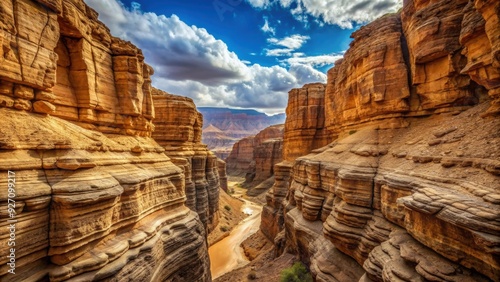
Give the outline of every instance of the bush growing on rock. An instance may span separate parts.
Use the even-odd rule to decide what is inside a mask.
[[[306,267],[300,262],[296,262],[294,265],[288,268],[284,269],[281,273],[280,282],[312,282],[313,280],[311,275],[308,271]]]

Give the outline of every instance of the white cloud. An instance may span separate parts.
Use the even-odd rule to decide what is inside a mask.
[[[313,56],[303,56],[303,53],[297,53],[299,54],[294,54],[294,56],[285,60],[288,64],[292,65],[297,64],[307,65],[317,67],[322,67],[326,65],[330,65],[335,63],[338,59],[344,58],[342,54],[325,55]]]
[[[197,106],[217,106],[253,108],[272,113],[283,111],[287,103],[287,93],[291,88],[300,87],[304,84],[315,80],[324,80],[324,76],[316,70],[300,63],[290,65],[289,69],[280,66],[266,67],[240,60],[236,54],[230,51],[224,42],[215,38],[205,29],[187,25],[175,15],[168,17],[151,13],[145,13],[140,10],[140,6],[135,5],[130,9],[125,8],[118,0],[86,0],[87,4],[91,6],[100,13],[99,17],[110,29],[113,35],[129,40],[142,49],[148,63],[152,65],[155,70],[153,85],[168,92],[193,98]],[[293,50],[300,48],[310,37],[295,35],[288,38],[272,40],[271,44]],[[269,1],[254,1],[265,7]]]
[[[280,48],[276,49],[265,49],[266,53],[266,56],[277,56],[275,57],[284,56],[291,56],[293,51],[294,51],[293,49],[285,48]]]
[[[273,35],[275,35],[276,31],[276,29],[272,27],[270,27],[269,22],[267,17],[264,17],[265,24],[264,22],[264,24],[261,28],[261,30],[265,33],[269,33]]]
[[[300,84],[303,84],[315,82],[321,82],[326,83],[327,77],[325,74],[316,70],[311,66],[309,65],[301,64],[293,63],[295,64],[291,64],[289,71],[291,74],[295,76],[298,81],[300,81]]]
[[[266,8],[270,6],[272,2],[271,0],[247,0],[250,5],[256,8],[260,8],[261,9]]]
[[[270,43],[274,45],[282,46],[287,48],[295,50],[301,48],[310,38],[309,36],[299,35],[300,34],[296,34],[281,39],[273,38],[269,38],[267,39],[268,43]]]
[[[403,0],[247,0],[248,3],[255,8],[264,9],[270,8],[274,4],[279,5],[284,8],[289,9],[291,14],[298,20],[307,24],[309,23],[308,19],[308,15],[321,20],[322,22],[338,26],[342,28],[352,29],[354,25],[367,23],[389,12],[395,12],[402,6]]]

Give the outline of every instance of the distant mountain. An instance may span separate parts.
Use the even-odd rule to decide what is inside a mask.
[[[283,124],[286,117],[285,113],[269,116],[256,110],[242,109],[219,108],[213,107],[199,107],[197,110],[203,114],[203,129],[202,142],[208,145],[208,148],[216,153],[219,157],[224,159],[230,152],[233,144],[243,137],[254,135],[269,126],[277,124]]]

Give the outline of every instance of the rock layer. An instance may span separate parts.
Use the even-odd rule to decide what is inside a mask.
[[[194,103],[190,98],[169,94],[163,91],[153,88],[153,98],[156,115],[154,122],[156,128],[153,133],[153,137],[165,150],[165,154],[171,158],[174,163],[184,169],[186,192],[187,199],[186,204],[190,209],[198,213],[201,220],[210,232],[216,226],[218,221],[219,195],[219,178],[217,158],[212,152],[207,149],[207,145],[201,144],[201,130],[203,123],[203,116],[198,112]]]
[[[16,275],[8,274],[7,256],[0,258],[1,281],[211,281],[205,225],[216,224],[217,191],[212,189],[198,195],[194,190],[186,197],[186,177],[183,170],[164,154],[165,149],[152,139],[154,111],[150,76],[154,71],[144,63],[142,52],[130,43],[111,36],[109,31],[97,18],[97,13],[80,1],[13,0],[0,2],[0,148],[0,174],[6,176],[9,170],[15,172],[16,186]],[[207,186],[217,187],[216,159],[204,147],[199,149],[200,162],[192,176],[195,181],[208,182]],[[201,204],[194,209],[206,215],[202,222],[197,214],[186,207],[186,198],[191,203],[194,199]],[[183,129],[184,134],[200,137],[201,124]],[[7,206],[7,189],[1,189],[0,197],[1,206]],[[0,227],[7,231],[7,214],[2,211]],[[1,231],[0,241],[6,242],[10,234]],[[162,140],[170,139],[172,143],[177,142],[176,136],[167,135]],[[1,177],[0,185],[7,188],[7,177]],[[6,255],[8,244],[2,244],[0,252]],[[180,99],[173,97],[165,97],[175,103]]]
[[[151,120],[154,116],[151,93],[151,83],[150,76],[153,72],[152,68],[145,64],[142,52],[130,43],[111,36],[107,27],[97,20],[97,13],[80,1],[60,1],[56,6],[48,5],[46,1],[3,1],[0,7],[2,14],[1,25],[7,28],[0,30],[2,49],[0,59],[0,105],[7,107],[53,115],[79,124],[83,127],[109,133],[143,136],[150,136],[153,129]]]
[[[292,161],[298,157],[306,154],[314,149],[322,147],[333,141],[334,136],[325,129],[325,85],[320,83],[305,84],[302,88],[292,89],[289,93],[289,98],[286,113],[285,131],[284,132],[283,158],[288,161]]]
[[[308,114],[300,114],[301,119],[291,117],[309,106],[308,99],[297,100],[297,94],[290,95],[289,108],[293,108],[285,124],[285,162],[275,166],[276,182],[267,195],[267,204],[263,209],[261,230],[269,237],[273,238],[278,249],[298,253],[319,281],[499,281],[500,273],[499,255],[500,181],[500,150],[497,85],[499,68],[497,63],[500,3],[496,1],[415,1],[405,1],[401,14],[386,15],[355,32],[350,48],[329,72],[324,101],[324,131],[335,140],[327,146],[314,150],[309,147],[293,151],[296,146],[287,147],[287,143],[310,144],[313,126],[296,121],[308,120]],[[306,134],[293,134],[303,129]],[[346,273],[346,264],[352,271]]]
[[[0,108],[1,137],[0,169],[2,175],[7,175],[7,170],[15,171],[16,182],[16,275],[7,274],[7,257],[1,259],[2,280],[15,281],[63,281],[70,280],[101,281],[132,280],[137,281],[168,280],[177,277],[198,281],[210,281],[209,265],[205,231],[198,215],[185,207],[186,195],[184,189],[185,179],[181,169],[173,164],[156,142],[150,138],[111,135],[84,129],[72,123],[58,118],[9,109]],[[3,204],[7,202],[6,189],[0,192]],[[6,214],[2,214],[2,228],[7,229]],[[7,241],[9,234],[3,231],[0,240]],[[8,245],[3,244],[0,251],[7,254]],[[3,177],[0,184],[6,186],[7,177]]]

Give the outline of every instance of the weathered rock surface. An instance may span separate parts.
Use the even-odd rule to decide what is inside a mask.
[[[181,169],[173,164],[163,153],[164,149],[151,138],[101,133],[84,129],[77,125],[59,118],[10,109],[0,108],[0,169],[2,176],[0,184],[7,187],[7,170],[15,171],[16,187],[16,275],[8,274],[7,256],[0,258],[2,272],[0,279],[7,281],[110,281],[125,280],[144,281],[186,279],[197,281],[210,281],[209,265],[205,230],[197,214],[185,207],[184,176]],[[7,231],[7,214],[1,213],[1,227]],[[1,202],[6,206],[7,200],[7,190],[3,189],[0,193]],[[10,233],[1,232],[0,239],[6,243]],[[8,245],[2,244],[0,251],[6,254]]]
[[[500,281],[500,189],[500,145],[498,109],[498,42],[500,1],[405,1],[401,14],[386,15],[354,33],[350,49],[329,73],[324,99],[325,123],[321,128],[336,140],[323,148],[293,151],[295,146],[287,147],[287,143],[310,144],[313,133],[291,134],[292,130],[314,127],[301,124],[291,126],[288,122],[308,120],[307,115],[292,119],[288,116],[285,125],[285,161],[275,166],[276,182],[267,195],[267,205],[263,208],[261,229],[266,236],[274,238],[278,251],[287,250],[298,254],[319,281]],[[300,109],[309,105],[304,98],[300,104],[292,93],[289,108]]]
[[[55,6],[46,1],[3,1],[0,5],[2,13],[1,21],[0,41],[2,46],[0,56],[0,105],[30,111],[33,107],[35,112],[50,114],[79,124],[83,127],[109,133],[143,136],[150,136],[153,129],[151,120],[155,116],[152,104],[150,76],[153,72],[152,68],[145,64],[142,52],[130,43],[111,36],[107,27],[97,20],[97,13],[79,0],[58,2]]]
[[[267,127],[276,124],[282,124],[285,119],[285,114],[279,114],[272,116],[267,116],[266,114],[252,110],[222,108],[206,107],[199,107],[198,110],[203,114],[205,121],[203,128],[203,134],[202,139],[203,143],[207,144],[209,149],[215,153],[220,159],[226,159],[229,155],[234,144],[242,138],[255,135]]]
[[[312,150],[326,145],[335,139],[330,132],[325,129],[325,85],[321,83],[306,84],[302,88],[292,89],[289,93],[289,98],[286,113],[285,131],[284,132],[283,158],[288,161],[292,161],[298,157],[307,154]]]
[[[235,175],[245,175],[248,183],[253,181],[257,182],[261,182],[267,179],[273,175],[273,166],[282,160],[283,135],[284,125],[274,125],[264,129],[254,136],[247,137],[242,139],[235,144],[229,156],[226,160],[229,173]]]
[[[247,171],[251,169],[252,162],[254,162],[254,157],[253,153],[255,145],[255,136],[250,136],[242,139],[234,144],[230,154],[229,155],[226,160],[227,171],[231,176],[231,174],[236,175],[241,174],[245,175]]]
[[[171,158],[174,163],[184,169],[186,193],[187,198],[186,205],[192,210],[197,212],[201,220],[209,231],[216,227],[218,221],[219,195],[219,178],[217,158],[212,152],[207,149],[207,146],[201,143],[201,130],[203,123],[203,116],[198,112],[194,103],[190,98],[169,94],[163,91],[153,88],[153,98],[156,116],[154,120],[155,130],[152,136],[165,150],[165,154]]]
[[[154,71],[144,63],[142,52],[130,43],[111,36],[109,31],[97,18],[97,14],[82,1],[17,0],[0,2],[0,172],[0,185],[7,187],[7,171],[14,171],[16,182],[16,275],[8,274],[7,256],[0,258],[0,281],[211,281],[205,225],[216,224],[216,191],[207,189],[202,200],[193,188],[186,197],[187,178],[165,153],[165,149],[152,139],[154,111],[150,76]],[[201,161],[191,179],[209,182],[206,186],[215,187],[217,182],[216,159],[204,148],[198,149]],[[193,144],[201,139],[201,124],[183,129],[183,133],[193,137]],[[185,205],[187,199],[201,203],[196,211],[206,210],[203,220]],[[5,211],[0,213],[0,228],[7,231],[8,217]],[[7,206],[7,189],[0,189],[0,204]],[[11,234],[1,231],[0,241],[6,242]],[[0,252],[7,255],[9,246],[1,243]],[[169,138],[174,143],[180,141],[167,133],[162,142]],[[180,99],[169,97],[179,104]]]

